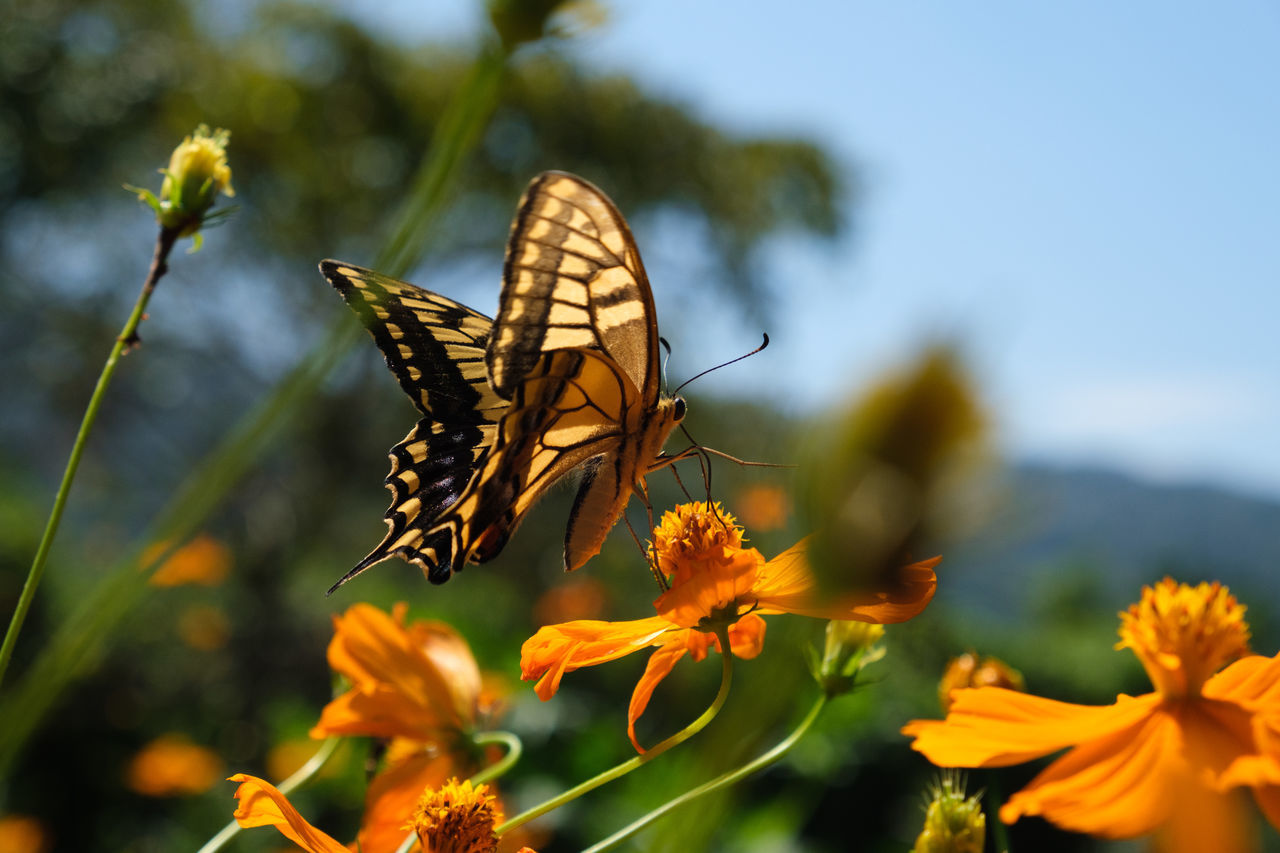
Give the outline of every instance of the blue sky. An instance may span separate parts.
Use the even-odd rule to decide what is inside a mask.
[[[853,389],[938,336],[958,341],[980,381],[1003,449],[1015,457],[1104,464],[1158,480],[1209,482],[1280,497],[1280,352],[1274,330],[1280,306],[1280,8],[1257,1],[1222,4],[1160,3],[697,3],[655,0],[608,6],[608,23],[568,43],[568,51],[590,67],[627,72],[655,93],[676,99],[730,131],[808,136],[822,144],[864,183],[853,233],[835,248],[782,239],[769,249],[767,271],[780,295],[770,351],[714,380],[729,391],[746,375],[785,403],[806,410]],[[402,33],[461,35],[479,26],[475,3],[451,0],[435,4],[396,3],[370,13]],[[730,316],[703,358],[740,350],[752,337]],[[639,237],[660,301],[664,257]]]

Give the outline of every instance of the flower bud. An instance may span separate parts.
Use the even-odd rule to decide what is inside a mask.
[[[168,168],[159,170],[165,177],[158,197],[148,190],[126,186],[155,211],[158,223],[164,228],[177,233],[177,237],[192,236],[199,242],[199,232],[219,194],[234,196],[226,153],[230,132],[220,128],[211,133],[206,125],[200,124],[192,135],[186,137],[172,153]]]
[[[963,781],[953,774],[944,774],[932,788],[923,828],[913,847],[913,853],[982,853],[985,839],[985,817],[980,804],[980,795],[965,797]]]
[[[811,661],[814,676],[828,696],[832,697],[849,692],[855,684],[857,673],[865,666],[883,657],[885,650],[882,645],[876,645],[885,633],[884,625],[851,620],[833,620],[827,623],[824,648],[821,660],[817,660],[815,655]]]
[[[1021,692],[1026,689],[1022,674],[995,657],[987,657],[979,660],[974,652],[966,652],[950,661],[939,684],[939,701],[944,715],[949,710],[951,690],[959,688],[982,687],[986,686],[1001,687]]]

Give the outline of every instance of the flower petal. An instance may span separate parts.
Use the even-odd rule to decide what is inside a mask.
[[[419,645],[421,637],[415,635],[402,625],[404,609],[398,606],[394,616],[371,605],[361,603],[352,606],[341,616],[334,616],[335,634],[328,648],[328,658],[331,668],[349,678],[355,687],[372,689],[379,685],[386,685],[401,694],[418,709],[423,726],[427,728],[446,726],[461,728],[472,722],[460,713],[448,682],[447,675]]]
[[[309,824],[294,808],[280,791],[264,780],[244,774],[235,774],[229,780],[241,783],[234,795],[239,802],[233,816],[242,827],[274,826],[286,837],[310,853],[347,853],[347,847]]]
[[[661,635],[675,627],[662,617],[650,617],[645,619],[622,622],[611,622],[596,620],[582,620],[544,627],[524,643],[521,650],[522,680],[538,679],[535,691],[545,701],[555,694],[564,673],[613,660],[652,645],[661,643]]]
[[[1239,659],[1207,680],[1203,689],[1203,695],[1210,698],[1220,698],[1243,704],[1255,704],[1273,706],[1280,706],[1280,655],[1269,658],[1263,656],[1253,655]]]
[[[1084,706],[1061,702],[1001,688],[984,687],[954,690],[951,695],[952,705],[945,720],[916,720],[903,727],[902,733],[917,738],[911,746],[935,764],[944,767],[989,767],[1016,764],[1051,753],[1066,747],[1129,729],[1151,714],[1161,701],[1157,693],[1135,698],[1122,695],[1112,706]]]
[[[755,549],[720,547],[716,558],[685,562],[676,573],[669,589],[653,602],[659,615],[682,628],[695,628],[702,619],[742,600],[752,598],[759,567],[764,564],[763,556]]]
[[[1010,824],[1023,815],[1040,815],[1066,830],[1110,838],[1127,838],[1151,832],[1170,818],[1175,794],[1193,782],[1181,757],[1182,742],[1178,722],[1172,715],[1157,710],[1136,725],[1111,732],[1101,738],[1092,738],[1049,766],[1025,788],[1012,796],[1000,810],[1000,819]],[[1201,795],[1212,795],[1207,789],[1201,789]]]
[[[406,820],[413,812],[424,791],[440,787],[450,776],[457,775],[458,767],[448,754],[436,755],[420,752],[396,763],[377,775],[370,783],[366,794],[365,809],[358,837],[360,853],[395,853],[407,837]]]
[[[745,616],[728,628],[729,641],[732,653],[736,657],[743,660],[750,660],[759,655],[763,648],[766,628],[766,621],[757,614],[753,613]]]
[[[893,589],[861,592],[842,596],[834,602],[826,596],[820,597],[806,557],[808,540],[804,539],[761,567],[753,592],[762,612],[786,612],[829,620],[852,620],[885,624],[907,621],[920,613],[932,599],[937,581],[934,569],[941,561],[940,556],[900,568]]]
[[[635,724],[646,708],[655,688],[671,671],[674,666],[687,652],[684,636],[674,636],[657,649],[649,658],[644,673],[633,691],[628,710],[628,735],[637,752],[644,754],[645,750],[639,745],[635,732]]]
[[[439,726],[440,720],[423,712],[423,708],[390,685],[378,684],[352,689],[330,701],[322,710],[320,719],[309,733],[312,738],[320,739],[335,736],[405,737],[420,741],[436,740],[451,727]]]

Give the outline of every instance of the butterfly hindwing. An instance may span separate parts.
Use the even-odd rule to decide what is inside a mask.
[[[454,539],[445,531],[433,529],[435,520],[465,489],[493,440],[496,423],[508,406],[488,385],[483,356],[492,324],[487,317],[437,294],[354,265],[324,261],[321,270],[367,327],[401,386],[424,417],[389,453],[392,467],[386,482],[394,497],[385,517],[390,529],[384,541],[337,584],[395,553],[422,566],[431,579],[447,579],[453,559]]]

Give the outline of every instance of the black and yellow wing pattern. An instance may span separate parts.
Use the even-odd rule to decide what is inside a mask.
[[[438,583],[448,578],[455,538],[448,531],[433,530],[430,524],[466,487],[493,440],[498,420],[509,406],[490,388],[483,359],[492,326],[490,318],[437,294],[354,265],[327,260],[319,267],[372,335],[398,382],[423,416],[405,438],[390,450],[392,468],[386,482],[394,497],[385,517],[390,529],[383,542],[335,585],[334,589],[363,570],[395,554],[420,565]]]
[[[611,201],[588,181],[565,173],[549,172],[535,178],[522,198],[508,243],[498,315],[494,321],[444,297],[351,265],[325,261],[321,269],[369,328],[397,379],[425,417],[392,452],[387,539],[338,583],[395,554],[420,565],[432,582],[442,582],[469,562],[484,562],[498,553],[530,507],[560,478],[581,467],[583,476],[566,535],[565,568],[576,569],[596,553],[634,491],[644,495],[644,476],[681,457],[662,454],[664,441],[684,413],[684,402],[660,394],[657,324],[650,287],[628,226]]]

